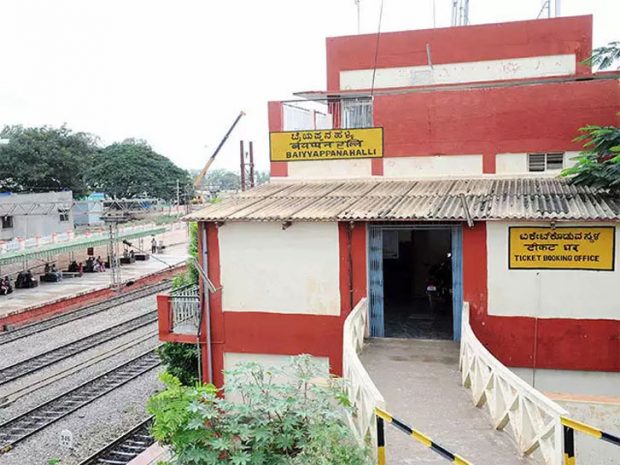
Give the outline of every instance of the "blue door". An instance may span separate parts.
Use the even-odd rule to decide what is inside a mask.
[[[368,261],[369,296],[370,322],[370,336],[375,337],[385,337],[384,316],[384,285],[383,262],[383,229],[403,229],[407,230],[424,229],[449,229],[451,233],[452,294],[453,322],[453,340],[459,341],[461,334],[461,317],[463,297],[462,260],[462,230],[461,225],[437,225],[393,226],[370,226],[368,242],[369,246]]]
[[[461,333],[461,321],[463,297],[462,261],[462,229],[460,225],[452,227],[451,242],[452,281],[452,286],[453,292],[452,296],[453,304],[453,340],[460,341]]]
[[[384,337],[384,311],[383,256],[383,232],[381,227],[372,225],[369,229],[369,245],[368,262],[369,274],[369,298],[370,320],[370,335],[373,337]]]

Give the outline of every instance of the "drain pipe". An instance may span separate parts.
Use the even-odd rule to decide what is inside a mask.
[[[192,263],[198,272],[199,276],[203,283],[203,288],[202,297],[205,304],[205,312],[200,311],[197,334],[197,344],[200,349],[200,337],[202,334],[202,322],[204,317],[206,324],[206,337],[208,368],[208,382],[213,383],[212,351],[211,342],[212,338],[211,329],[211,319],[209,298],[210,294],[214,293],[218,290],[207,276],[207,258],[208,256],[206,244],[206,231],[202,228],[202,239],[204,246],[202,252],[202,265],[193,257],[188,257],[188,262]],[[200,361],[201,351],[198,351],[199,363],[198,371],[200,376],[202,375],[201,370],[202,370]]]
[[[348,225],[347,230],[347,241],[348,263],[348,271],[349,301],[350,307],[349,311],[353,310],[354,299],[353,282],[353,272],[352,249],[352,231],[355,226],[355,223],[351,221]]]

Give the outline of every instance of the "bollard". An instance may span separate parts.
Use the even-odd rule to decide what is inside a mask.
[[[384,420],[378,416],[376,417],[377,423],[377,461],[378,465],[386,465],[385,444]]]
[[[563,426],[564,455],[564,465],[576,465],[575,456],[574,433],[573,429],[567,426]]]

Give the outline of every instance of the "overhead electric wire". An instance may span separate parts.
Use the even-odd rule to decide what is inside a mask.
[[[378,26],[376,37],[375,53],[372,78],[371,87],[371,97],[374,95],[374,91],[376,74],[378,59],[381,30],[382,18],[383,14],[384,0],[381,0],[380,6]]]

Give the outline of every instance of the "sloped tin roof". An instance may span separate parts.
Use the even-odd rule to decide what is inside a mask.
[[[441,221],[466,221],[468,216],[473,220],[493,220],[620,221],[620,198],[587,187],[571,185],[566,180],[553,178],[478,178],[472,179],[429,180],[366,180],[309,182],[295,181],[279,181],[263,185],[216,203],[185,217],[187,221]]]

